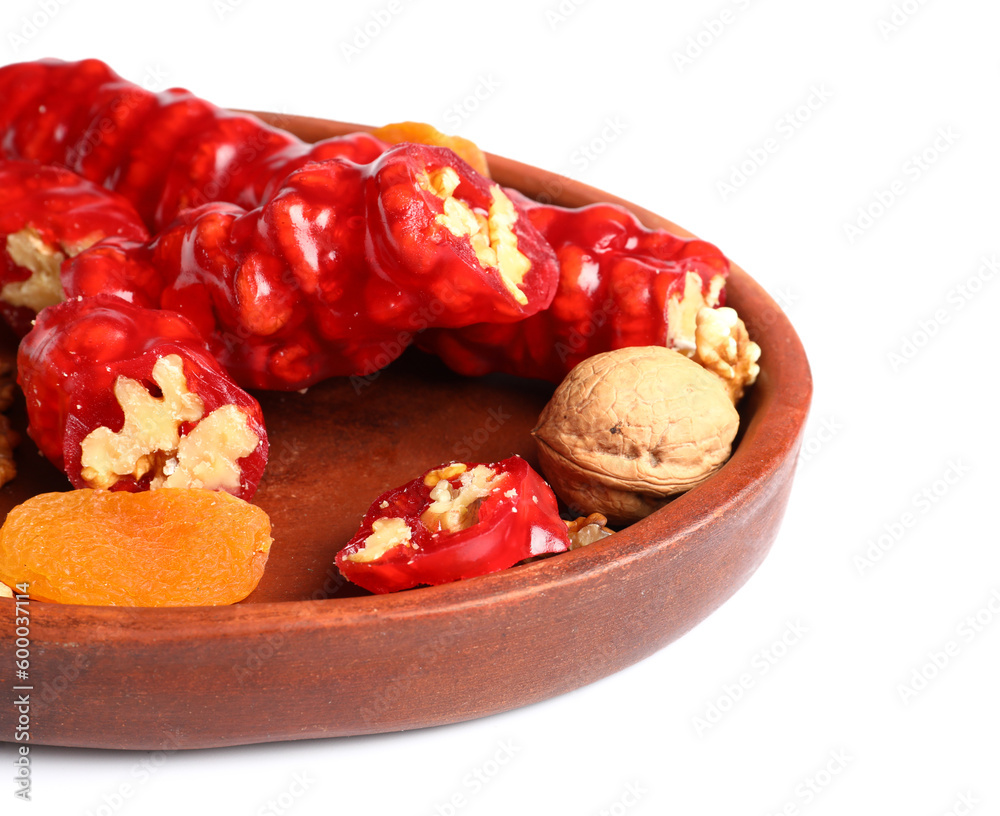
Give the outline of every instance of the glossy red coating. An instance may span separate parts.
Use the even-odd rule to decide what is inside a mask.
[[[496,195],[505,195],[499,186],[478,173],[448,148],[403,143],[390,149],[368,167],[367,182],[370,263],[408,295],[397,307],[402,313],[412,313],[415,308],[434,312],[430,326],[463,326],[482,321],[507,322],[522,319],[549,306],[558,280],[557,258],[548,243],[532,225],[522,206],[515,206],[516,219],[512,227],[518,250],[531,264],[518,288],[525,296],[521,303],[503,282],[497,267],[481,265],[467,234],[456,235],[442,221],[446,208],[443,199],[426,188],[428,177],[447,167],[456,172],[458,184],[451,195],[471,210],[484,214],[490,211]]]
[[[499,372],[560,382],[576,364],[595,354],[627,346],[668,345],[668,302],[683,295],[688,271],[700,276],[702,296],[708,296],[713,277],[729,275],[729,260],[713,245],[701,240],[679,236],[665,229],[647,228],[623,206],[606,202],[573,209],[534,201],[513,190],[509,195],[528,212],[533,224],[557,252],[559,267],[558,289],[549,308],[514,324],[487,322],[453,330],[436,328],[421,336],[419,346],[438,355],[456,372],[471,376]]]
[[[157,231],[172,221],[183,208],[224,200],[251,209],[262,201],[269,185],[308,161],[339,157],[365,163],[377,157],[388,145],[367,134],[337,136],[315,146],[249,115],[224,110],[181,88],[155,93],[122,78],[101,61],[90,59],[74,62],[50,59],[0,66],[0,146],[3,156],[65,166],[91,181],[117,191],[133,203],[149,227]]]
[[[104,295],[113,295],[135,306],[154,309],[158,308],[165,283],[162,271],[153,264],[148,242],[114,237],[108,237],[72,258],[68,258],[61,264],[60,277],[66,299]]]
[[[437,585],[497,572],[534,556],[563,552],[569,549],[567,525],[560,517],[556,499],[548,483],[518,455],[496,463],[466,463],[467,470],[447,480],[454,490],[460,490],[474,469],[482,464],[497,476],[475,511],[475,523],[463,530],[449,531],[422,516],[435,501],[427,477],[434,468],[404,485],[385,492],[374,501],[362,520],[359,530],[336,556],[337,567],[348,580],[374,593],[382,594],[424,585]],[[365,549],[365,541],[373,532],[373,524],[384,519],[403,519],[412,538],[370,561],[359,561],[352,558]]]
[[[500,280],[498,269],[479,262],[468,235],[456,235],[437,220],[445,208],[440,197],[420,187],[420,177],[449,166],[461,181],[453,194],[470,208],[487,211],[497,186],[479,175],[448,149],[401,143],[367,165],[336,158],[304,164],[287,176],[262,205],[248,212],[232,203],[216,202],[185,210],[146,247],[134,244],[97,245],[65,266],[66,290],[71,296],[113,291],[133,303],[158,306],[185,314],[200,330],[221,364],[244,387],[296,391],[332,376],[370,376],[385,367],[410,345],[419,331],[434,326],[457,326],[532,314],[550,303],[558,274],[555,254],[522,211],[513,228],[519,248],[531,263],[521,288],[528,302],[521,305]]]
[[[3,287],[30,279],[33,270],[16,262],[11,255],[8,238],[13,235],[29,236],[40,245],[38,252],[55,255],[56,265],[61,258],[71,257],[106,237],[144,242],[148,240],[148,233],[134,207],[123,197],[86,180],[66,169],[22,160],[0,160],[0,293],[0,313],[17,334],[24,335],[30,330],[36,311],[24,305],[12,305],[5,297]]]
[[[24,393],[29,422],[28,433],[41,452],[67,475],[74,487],[90,487],[81,474],[81,443],[86,436],[103,425],[118,433],[124,424],[124,413],[115,396],[115,381],[123,376],[145,384],[155,396],[156,388],[151,376],[155,362],[166,355],[181,356],[188,390],[203,399],[205,416],[225,405],[236,405],[248,419],[248,426],[260,441],[254,452],[239,460],[241,486],[232,493],[247,500],[254,494],[267,462],[268,444],[261,409],[256,400],[233,383],[218,364],[197,331],[184,317],[167,311],[137,308],[113,296],[97,296],[71,300],[42,309],[31,332],[21,342],[18,351],[18,380]],[[138,480],[131,476],[124,476],[110,489],[136,491],[148,488],[149,474]],[[186,422],[179,428],[182,437],[191,432],[198,422]]]
[[[373,274],[366,263],[362,165],[337,159],[304,165],[292,173],[261,207],[245,212],[232,205],[210,204],[188,212],[184,222],[174,224],[155,239],[153,259],[169,281],[161,296],[161,307],[187,314],[209,340],[216,357],[237,381],[249,387],[298,391],[330,376],[353,374],[379,362],[378,369],[395,359],[407,344],[388,357],[384,351],[400,332],[402,327],[379,321],[402,295],[382,278]]]

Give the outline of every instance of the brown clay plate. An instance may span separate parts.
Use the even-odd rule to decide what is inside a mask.
[[[373,379],[331,380],[300,394],[261,394],[272,447],[267,473],[255,500],[271,515],[275,543],[260,587],[243,604],[218,608],[130,609],[31,603],[31,741],[38,744],[129,749],[193,748],[393,731],[463,721],[540,701],[607,676],[650,655],[696,625],[741,587],[766,556],[785,509],[811,393],[810,370],[800,340],[776,303],[741,268],[733,268],[727,296],[763,350],[761,378],[741,405],[742,425],[735,454],[717,475],[648,518],[590,547],[463,582],[377,597],[344,584],[333,564],[334,553],[348,540],[373,497],[438,463],[458,459],[489,461],[519,453],[536,462],[529,434],[552,386],[505,377],[470,380],[453,375],[434,359],[411,351]],[[493,175],[500,183],[571,206],[621,199],[523,164],[490,156]],[[67,489],[67,482],[26,440],[18,452],[19,477],[0,491],[0,514],[36,492]],[[322,120],[262,115],[310,141],[363,128]],[[12,659],[3,662],[0,740],[14,735],[13,683],[5,678]],[[0,601],[1,653],[14,654],[14,603]],[[629,205],[646,224],[690,234],[662,218]],[[23,409],[15,410],[13,421],[24,428]]]

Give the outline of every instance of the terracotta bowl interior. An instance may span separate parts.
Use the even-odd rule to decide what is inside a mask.
[[[33,604],[33,663],[42,678],[65,676],[67,665],[83,665],[65,691],[41,706],[31,739],[52,744],[131,748],[194,747],[387,731],[469,719],[544,699],[616,671],[659,649],[699,622],[741,586],[763,560],[781,522],[811,394],[810,370],[798,337],[779,307],[742,269],[734,266],[727,295],[764,351],[760,380],[740,407],[742,425],[733,457],[715,477],[643,521],[594,546],[473,580],[375,598],[345,582],[333,566],[333,556],[354,532],[361,515],[376,495],[439,462],[461,459],[488,461],[519,453],[536,462],[529,433],[553,386],[509,377],[460,378],[426,355],[411,350],[376,378],[329,381],[301,394],[260,394],[271,440],[271,459],[256,500],[272,517],[275,542],[264,580],[246,602],[223,608],[131,609]],[[501,157],[489,156],[493,177],[505,185],[570,206],[619,198]],[[26,437],[18,452],[19,477],[0,491],[0,514],[36,492],[68,489],[64,476],[42,460]],[[310,141],[364,128],[314,119],[259,114]],[[631,207],[647,225],[690,234],[651,212]],[[14,604],[2,602],[3,642],[10,646]],[[0,710],[0,740],[12,735],[10,705]],[[253,710],[280,716],[281,725],[264,724]],[[23,405],[12,411],[14,427],[25,428]],[[437,679],[448,675],[451,694],[443,698]],[[591,625],[582,631],[576,621],[585,612]],[[264,659],[264,644],[281,659]]]

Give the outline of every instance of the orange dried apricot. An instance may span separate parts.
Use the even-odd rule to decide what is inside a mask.
[[[474,142],[459,136],[446,135],[427,123],[407,121],[385,125],[373,131],[373,135],[380,140],[393,144],[408,142],[449,148],[481,175],[490,179],[489,169],[485,154]]]
[[[37,495],[11,510],[0,532],[0,581],[11,586],[27,582],[29,597],[39,600],[88,605],[147,606],[194,606],[232,604],[248,596],[263,575],[271,543],[269,518],[263,510],[225,492],[183,488],[165,488],[137,493],[85,489]]]

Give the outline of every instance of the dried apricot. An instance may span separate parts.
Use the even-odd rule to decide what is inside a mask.
[[[482,150],[473,142],[463,137],[447,135],[439,131],[432,125],[425,123],[408,121],[385,125],[373,131],[373,135],[380,140],[394,144],[405,142],[445,147],[450,149],[479,173],[486,178],[490,177],[487,159]]]
[[[146,606],[193,606],[231,604],[246,597],[257,585],[263,573],[271,543],[269,518],[263,510],[225,492],[180,488],[165,488],[137,493],[85,489],[37,495],[11,510],[0,532],[0,581],[9,585],[28,583],[31,599],[89,605]]]

